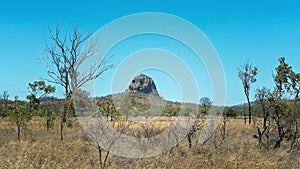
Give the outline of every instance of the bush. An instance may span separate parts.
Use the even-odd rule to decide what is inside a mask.
[[[237,115],[237,113],[234,109],[230,108],[226,111],[226,116],[229,117],[236,117]]]

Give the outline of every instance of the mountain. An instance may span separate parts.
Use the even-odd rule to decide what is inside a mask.
[[[140,74],[140,75],[135,77],[131,82],[131,83],[126,91],[126,92],[135,93],[142,93],[151,95],[160,97],[157,91],[156,86],[153,80],[153,79],[148,76],[144,74]]]

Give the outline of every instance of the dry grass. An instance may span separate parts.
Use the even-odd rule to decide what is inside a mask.
[[[201,168],[267,168],[299,168],[300,164],[300,150],[294,150],[288,153],[288,147],[283,147],[279,149],[260,149],[256,146],[256,142],[251,136],[257,132],[254,126],[244,125],[242,119],[230,119],[228,123],[228,131],[227,136],[224,142],[215,149],[213,139],[209,140],[205,145],[195,145],[189,150],[187,140],[183,140],[178,146],[163,154],[149,158],[137,159],[132,159],[121,157],[111,154],[108,161],[107,168]],[[55,127],[48,132],[44,126],[44,119],[35,119],[30,122],[25,130],[22,134],[21,143],[17,143],[15,129],[9,121],[2,119],[0,122],[0,168],[95,168],[99,168],[99,163],[97,151],[95,143],[86,137],[78,122],[74,118],[66,129],[64,142],[59,140],[59,122],[55,121]]]

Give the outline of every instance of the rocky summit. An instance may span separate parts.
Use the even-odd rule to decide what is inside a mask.
[[[155,96],[159,96],[159,95],[157,91],[156,86],[153,80],[153,79],[148,76],[144,74],[140,74],[142,75],[137,76],[132,80],[130,85],[129,86],[127,90],[127,92],[139,93],[143,93],[148,94]]]

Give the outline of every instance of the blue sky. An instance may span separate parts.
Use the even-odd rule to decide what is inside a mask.
[[[239,104],[246,101],[241,84],[237,76],[237,67],[248,61],[259,67],[258,82],[252,86],[252,92],[256,88],[264,85],[270,88],[274,86],[272,79],[272,72],[278,64],[277,59],[281,56],[285,56],[289,64],[293,66],[295,71],[300,72],[300,1],[260,1],[256,0],[250,1],[235,0],[219,1],[210,0],[200,1],[167,1],[155,0],[149,1],[133,0],[91,1],[17,1],[1,2],[0,9],[0,70],[1,74],[0,87],[0,93],[8,90],[12,100],[16,94],[23,100],[28,93],[28,83],[46,76],[44,67],[35,58],[43,54],[44,43],[49,39],[48,26],[53,27],[58,23],[64,28],[70,29],[72,25],[78,25],[80,30],[94,32],[108,23],[118,18],[131,14],[143,12],[160,12],[175,15],[185,19],[197,26],[209,39],[216,49],[223,64],[225,72],[227,86],[226,91],[227,95],[226,104],[231,105]],[[158,89],[164,92],[167,99],[178,100],[178,89],[174,84],[167,86],[168,82],[175,82],[162,72],[152,71],[146,71],[156,81]],[[210,96],[210,88],[205,70],[199,65],[191,67],[200,85],[200,96]],[[103,74],[103,80],[97,81],[97,95],[109,94],[113,73],[117,70],[115,69]],[[157,37],[150,37],[149,44],[145,43],[145,47],[160,47],[168,50],[167,44],[176,42],[170,41],[158,44],[150,41]],[[116,50],[114,54],[114,62],[119,62],[126,57],[128,51]],[[62,90],[58,87],[56,96],[62,97]],[[136,44],[135,40],[144,37],[138,37],[131,43]],[[251,92],[252,101],[255,93]]]

